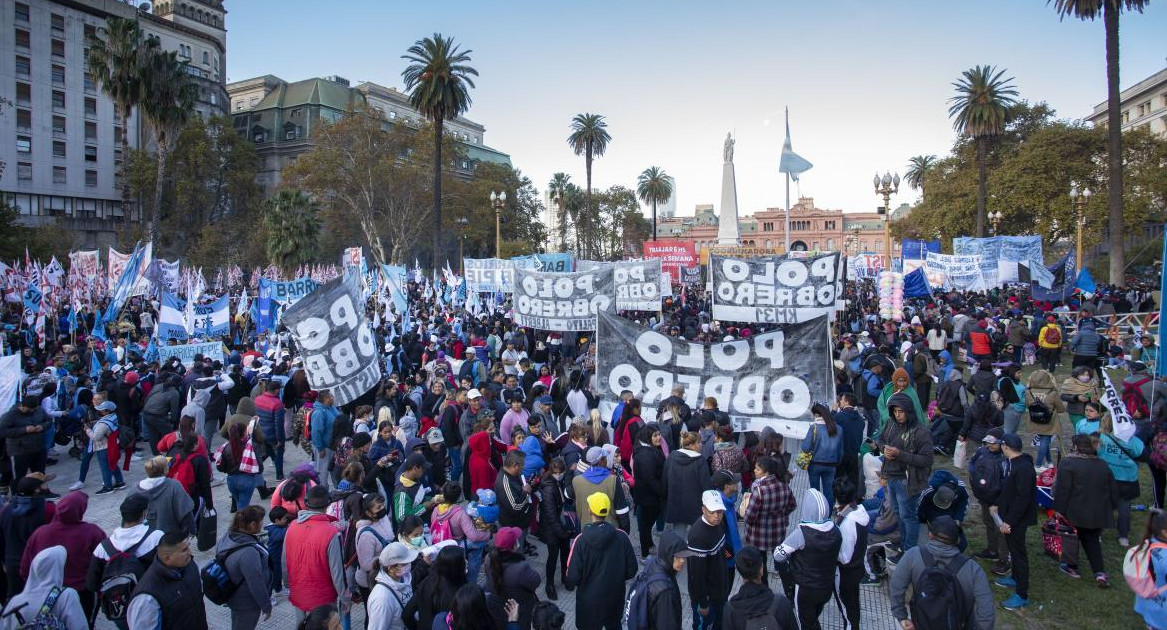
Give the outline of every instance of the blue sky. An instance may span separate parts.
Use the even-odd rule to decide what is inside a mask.
[[[582,186],[585,164],[565,144],[571,118],[582,111],[605,114],[612,138],[608,153],[594,162],[594,186],[635,185],[637,175],[648,166],[660,166],[677,179],[677,214],[691,215],[695,204],[720,201],[722,143],[727,131],[735,132],[739,210],[744,214],[784,204],[784,179],[776,170],[783,137],[782,110],[789,106],[794,150],[816,164],[802,179],[801,191],[820,207],[871,211],[879,202],[870,188],[874,171],[903,170],[911,155],[946,153],[954,138],[946,104],[959,73],[979,63],[1007,68],[1024,99],[1049,102],[1063,118],[1082,118],[1106,98],[1103,22],[1061,21],[1044,0],[984,0],[961,2],[932,0],[706,1],[420,1],[227,0],[229,81],[270,73],[290,81],[335,74],[401,88],[402,53],[417,39],[440,31],[472,50],[473,65],[480,73],[468,117],[486,125],[486,143],[505,152],[542,192],[553,173],[563,170]],[[1167,2],[1156,2],[1142,14],[1124,15],[1121,34],[1123,88],[1167,66]],[[892,204],[917,197],[904,187]]]

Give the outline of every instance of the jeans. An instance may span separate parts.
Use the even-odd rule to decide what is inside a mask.
[[[257,482],[255,474],[245,473],[235,473],[227,476],[226,482],[228,490],[231,496],[235,501],[237,511],[249,507]]]
[[[704,617],[700,614],[697,602],[691,602],[694,630],[709,630],[720,629],[722,626],[722,613],[726,602],[721,602],[709,601],[708,615]]]
[[[1131,500],[1123,499],[1119,499],[1117,509],[1117,519],[1116,528],[1120,538],[1128,538],[1130,533],[1131,525]]]
[[[981,507],[981,515],[986,533],[986,550],[997,553],[999,562],[1007,563],[1009,550],[1003,536],[1000,532],[993,519],[990,510],[991,505],[986,502],[977,500]]]
[[[160,454],[156,446],[159,440],[173,429],[168,417],[162,416],[160,417],[143,415],[144,435],[153,455],[158,455]]]
[[[1056,370],[1060,357],[1060,348],[1043,348],[1039,350],[1046,370],[1052,373]]]
[[[1003,411],[1004,423],[1003,430],[1006,435],[1011,434],[1016,434],[1019,427],[1023,412],[1016,410],[1012,404],[1007,404]]]
[[[460,447],[447,449],[450,461],[450,472],[449,481],[458,482],[460,479],[462,471],[462,456]]]
[[[234,607],[231,611],[231,630],[254,630],[258,625],[261,616],[261,612],[258,608],[246,609],[240,608],[236,609]]]
[[[1010,533],[1004,536],[1009,549],[1012,566],[1012,577],[1017,584],[1016,591],[1017,595],[1024,599],[1029,599],[1029,565],[1025,537],[1028,526],[1021,525],[1012,528]]]
[[[86,477],[91,459],[97,458],[97,460],[103,483],[103,488],[111,488],[115,482],[119,484],[123,484],[124,480],[120,469],[116,467],[111,468],[108,458],[108,451],[104,449],[94,452],[87,452],[83,454],[79,474],[79,481],[84,481]]]
[[[208,453],[213,453],[212,442],[214,436],[218,434],[218,430],[220,422],[219,418],[214,418],[206,417],[203,427],[203,435]]]
[[[908,480],[899,478],[887,479],[887,489],[890,493],[890,499],[895,510],[900,519],[902,548],[905,552],[917,545],[919,533],[918,508],[921,493],[909,496],[906,485]]]
[[[567,561],[570,554],[570,549],[571,539],[559,539],[552,542],[545,542],[548,554],[545,563],[545,575],[544,584],[551,586],[555,586],[556,576],[555,568],[557,563],[560,565],[560,570],[559,575],[563,581],[567,571]]]
[[[332,461],[333,453],[332,449],[325,448],[316,450],[315,461],[315,467],[319,478],[319,482],[325,489],[329,489],[330,479],[329,471]]]
[[[1046,464],[1052,464],[1051,451],[1052,435],[1035,435],[1038,442],[1037,449],[1037,454],[1035,466],[1040,467]]]
[[[469,584],[478,584],[479,576],[483,563],[485,551],[489,545],[489,540],[485,541],[477,542],[466,541],[465,545],[467,560],[467,575]]]
[[[807,469],[807,473],[809,488],[817,489],[823,494],[827,501],[827,505],[833,507],[834,505],[833,489],[837,468],[835,463],[811,463]]]

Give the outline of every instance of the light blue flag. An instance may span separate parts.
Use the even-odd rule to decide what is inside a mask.
[[[171,293],[166,292],[162,293],[161,307],[159,311],[157,331],[159,336],[164,340],[177,339],[186,340],[188,336],[186,325],[186,301]]]
[[[101,373],[101,364],[97,357],[96,349],[90,353],[91,355],[90,378],[96,379],[100,377]]]
[[[143,359],[148,363],[157,360],[159,354],[156,340],[156,336],[151,336],[149,343],[144,353]]]
[[[135,248],[114,288],[106,313],[105,322],[113,321],[117,316],[128,299],[137,283],[146,249],[139,244]]]
[[[1095,293],[1097,288],[1096,284],[1087,268],[1083,267],[1079,273],[1075,285],[1076,288],[1086,293]]]
[[[93,330],[91,332],[91,336],[102,341],[109,341],[105,331],[105,324],[103,315],[101,310],[99,307],[96,311]]]
[[[69,327],[69,332],[73,334],[76,330],[77,325],[76,318],[76,308],[74,307],[70,309],[67,319]]]
[[[779,168],[779,172],[789,174],[792,179],[797,182],[800,174],[811,169],[813,166],[809,161],[793,152],[791,142],[788,112],[787,109],[786,116],[786,135],[781,154]]]

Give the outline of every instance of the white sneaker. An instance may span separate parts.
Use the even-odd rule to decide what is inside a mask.
[[[81,481],[78,481],[69,486],[69,491],[74,491],[82,489],[84,487],[85,483]]]
[[[131,462],[138,462],[142,461],[142,456],[136,453],[134,454],[133,454],[131,458]]]
[[[226,480],[226,476],[216,475],[212,477],[211,483],[212,487],[220,486],[224,484]]]

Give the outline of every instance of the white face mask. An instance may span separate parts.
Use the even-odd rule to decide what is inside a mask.
[[[1085,383],[1090,381],[1092,377],[1088,372],[1087,374],[1083,374],[1077,377],[1077,379],[1081,382]]]

